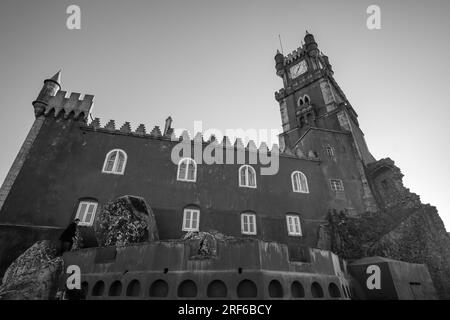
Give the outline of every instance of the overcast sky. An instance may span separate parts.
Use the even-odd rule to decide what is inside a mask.
[[[402,1],[398,0],[380,1],[262,1],[229,0],[131,1],[94,0],[48,1],[0,0],[0,137],[1,148],[0,167],[0,182],[4,179],[34,119],[31,103],[38,95],[43,80],[62,68],[62,90],[96,95],[93,117],[100,117],[103,125],[112,118],[118,126],[129,120],[134,128],[142,121],[149,132],[154,125],[163,126],[165,118],[171,114],[175,127],[193,128],[194,120],[202,120],[204,128],[281,129],[281,121],[274,93],[283,86],[275,73],[273,56],[279,47],[278,34],[281,34],[285,54],[299,47],[306,30],[314,34],[321,50],[328,55],[334,68],[336,79],[357,112],[370,149],[377,159],[391,157],[405,174],[404,183],[425,202],[436,206],[448,228],[450,223],[449,184],[450,178],[449,157],[450,109],[448,100],[450,1]],[[81,7],[81,30],[67,30],[66,25],[66,7],[75,3]],[[366,9],[372,3],[381,7],[381,30],[368,30],[366,26]]]

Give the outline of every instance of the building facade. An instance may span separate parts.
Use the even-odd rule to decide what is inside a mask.
[[[311,248],[321,248],[324,241],[321,229],[330,210],[346,211],[351,214],[358,215],[377,210],[378,206],[366,175],[366,166],[376,161],[369,151],[357,119],[357,114],[334,79],[332,67],[327,56],[321,53],[313,35],[306,33],[304,45],[286,56],[278,52],[275,57],[276,74],[283,79],[283,88],[274,94],[279,105],[283,130],[279,136],[281,142],[270,150],[264,144],[257,148],[251,140],[245,147],[239,139],[231,143],[226,136],[223,141],[205,140],[199,135],[192,139],[185,135],[174,137],[171,117],[167,119],[163,131],[157,125],[150,131],[143,124],[133,130],[127,122],[117,127],[113,119],[101,127],[99,118],[88,121],[94,96],[61,91],[61,72],[46,81],[34,104],[35,121],[1,188],[0,195],[0,274],[22,252],[37,240],[56,239],[64,228],[76,217],[81,219],[81,226],[86,230],[88,247],[96,247],[95,237],[88,236],[96,215],[105,204],[124,195],[132,195],[144,198],[155,214],[160,240],[180,239],[186,232],[216,230],[226,235],[253,239],[265,242],[276,242],[286,246],[290,261],[310,262]],[[191,156],[184,155],[179,163],[173,163],[171,156],[173,148],[181,143],[204,150],[214,143],[214,150],[231,151],[234,164],[202,164]],[[249,159],[268,153],[279,157],[279,171],[274,175],[261,175],[263,165],[250,163]],[[239,161],[239,154],[244,155],[245,161]]]

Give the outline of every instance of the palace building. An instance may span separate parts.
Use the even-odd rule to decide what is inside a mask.
[[[307,33],[302,46],[286,56],[278,52],[275,56],[276,74],[283,80],[283,87],[274,94],[280,110],[283,131],[279,136],[279,145],[268,148],[264,143],[257,148],[252,140],[245,146],[239,138],[231,142],[226,136],[222,141],[204,140],[202,135],[175,137],[171,117],[167,119],[162,130],[157,126],[148,130],[143,124],[133,129],[128,122],[117,125],[113,119],[101,126],[99,117],[89,121],[94,96],[61,91],[61,71],[48,79],[33,104],[35,120],[0,190],[0,274],[25,250],[37,241],[45,239],[57,240],[63,229],[75,218],[80,218],[86,247],[63,255],[66,263],[80,265],[83,283],[88,298],[101,299],[115,297],[168,298],[327,298],[331,299],[370,298],[411,298],[420,291],[423,297],[434,297],[434,290],[427,268],[423,265],[375,258],[349,266],[347,261],[333,252],[327,227],[329,213],[335,211],[356,217],[388,207],[392,181],[390,165],[376,160],[370,152],[359,124],[357,113],[333,77],[333,69],[327,56],[320,51],[313,35]],[[96,217],[104,205],[124,195],[131,195],[143,198],[154,213],[159,240],[122,247],[99,247],[93,229]],[[192,156],[183,157],[177,164],[171,161],[171,151],[179,143],[205,148],[213,142],[218,149],[241,151],[246,161],[229,164],[201,164]],[[217,240],[215,257],[195,260],[191,242],[179,240],[189,232],[208,232],[213,230],[236,240]],[[390,276],[383,294],[375,295],[365,287],[365,265],[383,264]],[[262,164],[248,161],[255,154],[277,155],[280,168],[275,175],[261,175]],[[406,294],[398,286],[394,269],[403,270],[407,282],[421,283],[422,289]]]

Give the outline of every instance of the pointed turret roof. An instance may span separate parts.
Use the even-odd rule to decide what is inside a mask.
[[[61,70],[59,70],[54,76],[49,79],[50,80],[55,82],[59,84],[61,83]]]

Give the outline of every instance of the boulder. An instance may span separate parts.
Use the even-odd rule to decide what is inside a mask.
[[[58,288],[59,277],[63,269],[63,262],[62,258],[57,256],[58,252],[58,245],[48,240],[43,240],[36,243],[28,249],[11,264],[6,271],[0,287],[0,299],[5,300],[41,300],[54,299]]]
[[[110,246],[124,246],[129,244],[152,241],[159,239],[155,218],[152,210],[143,198],[134,196],[127,195],[119,198],[114,201],[109,203],[103,207],[99,215],[96,216],[94,223],[94,229],[99,247]]]
[[[235,239],[232,237],[226,236],[215,230],[212,230],[208,232],[199,231],[191,232],[186,233],[183,237],[182,240],[191,242],[191,259],[200,259],[213,257],[217,256],[217,241]]]

